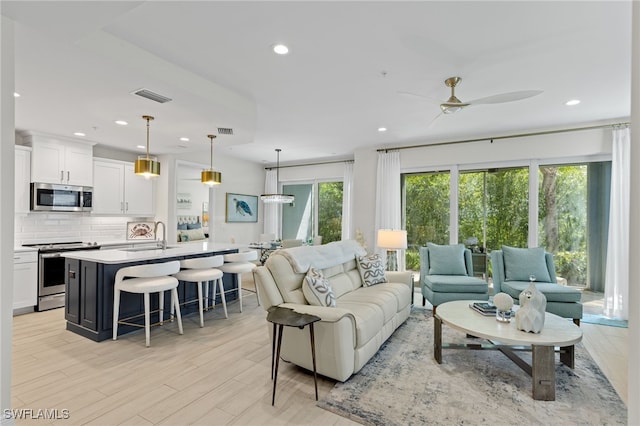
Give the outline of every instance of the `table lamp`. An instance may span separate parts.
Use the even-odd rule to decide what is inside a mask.
[[[398,271],[397,256],[397,250],[407,248],[407,230],[402,230],[380,229],[377,236],[377,246],[387,250],[387,271]]]

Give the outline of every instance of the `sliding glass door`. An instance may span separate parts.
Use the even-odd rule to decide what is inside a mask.
[[[450,172],[432,172],[434,173],[405,174],[402,179],[404,204],[404,220],[407,232],[408,248],[406,252],[406,268],[410,270],[419,270],[420,266],[418,248],[429,242],[440,244],[448,244],[450,236],[449,229],[450,219]]]

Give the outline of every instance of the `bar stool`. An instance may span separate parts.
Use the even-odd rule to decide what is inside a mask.
[[[203,316],[204,305],[203,300],[207,300],[207,304],[206,308],[208,308],[208,297],[209,287],[208,282],[213,281],[212,307],[215,305],[216,288],[219,284],[225,318],[228,318],[223,282],[223,272],[219,269],[215,268],[224,264],[224,259],[222,255],[213,256],[197,258],[185,259],[180,261],[181,271],[172,275],[180,281],[196,283],[197,287],[198,301],[198,306],[200,318],[200,327],[204,327],[204,314]],[[203,283],[207,283],[205,290],[204,299],[203,296]]]
[[[257,260],[258,256],[257,251],[252,250],[244,252],[228,254],[223,255],[225,263],[219,269],[225,273],[235,274],[237,275],[238,295],[240,310],[242,313],[242,282],[241,277],[242,273],[251,272],[257,265],[253,261]]]
[[[118,270],[115,277],[113,311],[113,340],[117,340],[117,331],[119,323],[135,326],[141,326],[137,324],[131,323],[125,321],[134,317],[119,320],[120,291],[132,293],[143,294],[144,300],[144,309],[146,346],[150,347],[150,293],[159,293],[159,324],[163,324],[164,308],[164,291],[171,290],[171,305],[175,308],[179,331],[179,334],[183,335],[183,330],[177,289],[179,280],[170,275],[180,271],[180,261],[171,261],[171,262],[125,267]]]

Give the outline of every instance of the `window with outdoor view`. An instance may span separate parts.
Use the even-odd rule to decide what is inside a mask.
[[[411,270],[419,270],[420,262],[418,248],[429,242],[440,244],[449,244],[450,190],[450,172],[435,172],[433,173],[408,174],[403,175],[403,194],[405,207],[404,211],[408,248],[406,252],[406,269]]]
[[[283,239],[298,239],[309,243],[317,236],[322,236],[322,244],[341,240],[343,182],[321,182],[301,184],[289,184],[283,185],[284,193],[295,195],[295,202],[291,204],[284,204],[282,209],[283,215]]]

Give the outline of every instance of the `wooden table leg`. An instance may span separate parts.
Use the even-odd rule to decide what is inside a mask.
[[[310,325],[309,323],[310,337],[311,347],[313,367],[314,377],[315,392],[315,396],[316,402],[318,399],[317,375],[316,368],[316,361],[314,333],[314,325],[312,322]]]
[[[575,361],[575,349],[574,345],[569,346],[560,348],[560,361],[567,366],[572,369],[574,369]]]
[[[280,357],[280,352],[283,330],[284,325],[279,325],[278,330],[278,337],[276,355],[274,371],[273,384],[272,402],[272,406],[274,405],[276,392],[277,376]]]
[[[434,357],[438,364],[442,364],[442,322],[436,315],[434,318]]]
[[[532,345],[532,371],[533,393],[533,399],[537,400],[550,401],[555,400],[555,350],[553,346],[544,346]]]

